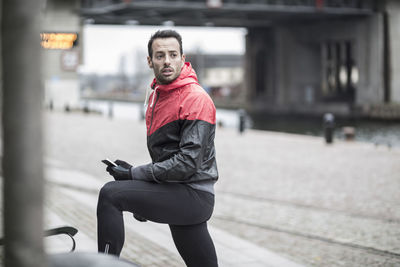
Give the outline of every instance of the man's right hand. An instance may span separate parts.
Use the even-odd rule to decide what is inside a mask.
[[[130,170],[133,166],[126,162],[121,160],[116,160],[115,163],[119,166],[115,167],[111,166],[107,167],[106,171],[112,176],[113,176],[115,180],[131,180],[132,178],[131,172]]]
[[[124,168],[129,169],[133,167],[132,165],[124,161],[117,159],[115,162],[115,164],[119,165],[117,166],[122,166]]]

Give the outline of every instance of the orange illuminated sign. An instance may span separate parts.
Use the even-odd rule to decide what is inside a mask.
[[[41,40],[41,46],[46,49],[63,49],[61,50],[69,49],[73,48],[77,43],[78,35],[77,33],[42,33],[40,34]]]

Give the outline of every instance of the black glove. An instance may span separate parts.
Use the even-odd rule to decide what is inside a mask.
[[[109,166],[106,170],[110,175],[114,177],[115,180],[131,180],[132,178],[131,179],[130,169],[123,168],[122,166],[113,167]]]
[[[113,167],[111,166],[107,167],[106,170],[110,175],[114,177],[115,180],[131,180],[132,178],[131,172],[130,170],[133,166],[124,161],[120,160],[116,160],[115,162],[118,166],[117,167]]]
[[[122,166],[124,168],[129,169],[133,167],[132,165],[124,161],[117,159],[115,162],[115,164],[119,165],[117,166]]]

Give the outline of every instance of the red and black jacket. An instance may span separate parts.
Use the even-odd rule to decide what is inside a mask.
[[[180,76],[170,84],[158,85],[154,80],[152,85],[153,91],[149,98],[149,104],[146,111],[147,143],[152,162],[132,169],[133,179],[146,180],[158,182],[170,182],[191,183],[199,181],[218,180],[218,175],[215,152],[214,141],[216,121],[216,110],[212,100],[198,82],[197,77],[189,62],[186,62],[182,69]]]

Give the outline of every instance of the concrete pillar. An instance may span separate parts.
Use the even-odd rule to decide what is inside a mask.
[[[275,56],[274,39],[272,33],[271,28],[268,27],[264,28],[249,28],[246,38],[246,72],[245,74],[247,101],[251,103],[251,107],[260,105],[267,106],[266,103],[273,103],[275,99],[275,81],[274,77],[275,73]]]
[[[387,2],[386,11],[388,15],[388,29],[389,45],[388,43],[390,60],[389,67],[390,74],[389,77],[390,98],[390,102],[395,103],[400,103],[400,1],[396,0],[388,0]]]
[[[356,59],[359,67],[360,79],[357,87],[356,98],[356,105],[371,104],[380,104],[384,102],[384,80],[383,76],[384,70],[384,49],[383,16],[380,12],[367,18],[358,28],[359,30],[356,35],[357,45]]]
[[[275,64],[276,62],[276,83],[275,83],[277,95],[275,100],[278,105],[283,107],[288,105],[289,100],[289,92],[291,79],[292,75],[290,63],[291,61],[292,46],[292,42],[294,42],[293,37],[290,32],[286,27],[282,27],[278,26],[275,30],[275,40],[276,53],[275,55],[276,59]]]
[[[44,3],[40,0],[2,0],[2,57],[3,95],[3,159],[2,163],[4,180],[3,193],[4,214],[3,214],[5,242],[4,255],[4,262],[6,267],[46,266],[43,248],[43,165],[42,132],[42,94],[40,45],[39,41],[41,10]]]
[[[253,35],[251,29],[248,29],[248,32],[246,36],[246,44],[245,65],[245,77],[246,97],[246,101],[250,103],[251,103],[255,93],[254,84],[254,76],[255,78],[254,71],[255,73],[253,61],[254,59],[254,45]]]

